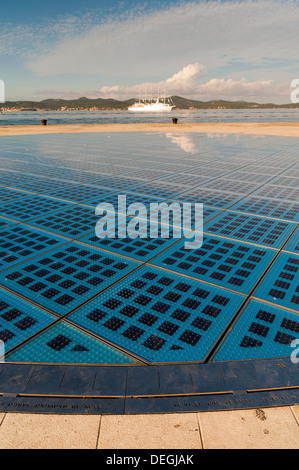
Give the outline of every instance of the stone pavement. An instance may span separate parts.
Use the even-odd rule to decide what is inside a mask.
[[[184,413],[145,415],[102,415],[95,416],[4,413],[0,414],[0,449],[178,449],[299,449],[299,405],[292,406],[213,412]]]

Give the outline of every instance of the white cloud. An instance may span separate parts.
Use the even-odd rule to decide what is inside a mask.
[[[204,83],[200,83],[206,73],[205,67],[198,63],[188,65],[168,79],[155,83],[145,83],[138,86],[127,87],[121,86],[103,86],[100,90],[98,96],[104,98],[126,99],[139,96],[141,91],[141,97],[148,97],[152,92],[156,93],[160,90],[163,94],[164,88],[167,95],[176,95],[206,101],[213,99],[240,100],[242,99],[247,100],[258,101],[262,98],[268,97],[283,98],[287,101],[289,94],[289,84],[275,84],[273,80],[260,79],[256,81],[249,81],[244,78],[237,80],[220,78],[213,78]]]
[[[186,135],[182,134],[166,133],[165,136],[170,139],[171,139],[172,143],[173,143],[177,145],[183,150],[187,153],[195,154],[200,152],[200,148],[199,144],[198,139],[197,139],[192,135],[188,134]]]
[[[81,89],[80,91],[68,90],[55,90],[47,89],[36,91],[35,98],[44,97],[51,98],[75,99],[84,96],[91,98],[112,98],[118,100],[124,100],[132,98],[154,98],[159,95],[171,96],[176,95],[187,98],[205,101],[216,99],[233,100],[243,100],[260,102],[265,100],[277,102],[277,99],[285,103],[289,102],[290,90],[290,83],[275,84],[273,80],[265,79],[260,79],[256,81],[249,81],[244,78],[237,80],[220,78],[213,78],[207,81],[203,82],[207,72],[204,66],[199,63],[193,63],[186,66],[180,71],[176,73],[171,77],[158,82],[146,82],[141,84],[128,87],[119,85],[109,86],[103,86],[99,90]]]
[[[120,86],[119,85],[108,87],[110,86],[104,86],[100,89],[99,94],[100,97],[111,97],[117,99],[126,99],[139,96],[146,97],[166,94],[169,95],[178,95],[182,94],[186,95],[195,94],[198,87],[197,80],[205,74],[205,67],[199,63],[194,63],[186,66],[180,71],[176,73],[171,77],[158,82],[147,82],[130,87]]]
[[[197,80],[201,77],[205,75],[206,71],[205,67],[199,63],[190,64],[183,68],[183,69],[166,80],[165,83],[166,88],[172,90],[171,94],[184,93],[189,95],[191,91],[191,95],[197,87]]]
[[[53,77],[68,76],[71,84],[68,91],[64,91],[65,97],[85,96],[96,97],[111,97],[122,99],[138,96],[139,92],[157,93],[158,89],[163,93],[165,84],[167,93],[205,100],[217,98],[222,99],[246,99],[263,101],[267,98],[271,101],[278,96],[285,102],[289,94],[289,83],[299,75],[297,52],[299,40],[299,5],[297,0],[242,0],[212,1],[184,1],[180,6],[171,6],[167,9],[147,11],[141,8],[118,17],[114,10],[109,18],[102,18],[100,9],[79,17],[69,16],[38,25],[7,25],[0,30],[0,54],[21,57],[28,69],[37,77],[48,78],[47,87]],[[84,76],[92,76],[94,90],[88,89],[84,82]],[[78,89],[79,79],[82,84],[78,93],[73,89]],[[58,91],[52,92],[60,97]],[[36,94],[42,96],[42,90]]]
[[[256,81],[248,81],[244,78],[239,80],[227,79],[228,80],[215,78],[210,80],[206,83],[198,86],[196,94],[199,99],[204,97],[207,99],[212,99],[216,98],[238,100],[259,100],[262,96],[263,98],[270,97],[283,97],[287,100],[289,93],[289,84],[275,84],[273,80],[260,79]]]
[[[93,24],[90,19],[82,21],[83,25],[78,21],[69,22],[65,27],[59,26],[59,42],[56,40],[51,50],[47,49],[44,53],[38,53],[28,64],[29,69],[40,75],[71,74],[97,74],[102,77],[120,77],[124,80],[133,77],[139,80],[145,77],[154,78],[182,69],[185,64],[200,61],[210,69],[225,64],[234,59],[247,63],[262,64],[265,59],[274,59],[297,60],[299,6],[296,1],[263,0],[259,1],[248,0],[240,1],[229,0],[225,2],[215,1],[189,2],[163,11],[143,12],[120,19],[110,19],[107,23]],[[52,31],[49,27],[48,34]]]

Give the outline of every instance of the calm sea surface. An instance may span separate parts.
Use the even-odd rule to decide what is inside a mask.
[[[107,111],[53,112],[7,112],[4,114],[0,114],[0,126],[15,125],[41,125],[41,120],[46,119],[49,125],[61,124],[65,125],[69,124],[73,125],[82,124],[115,124],[138,123],[167,123],[172,122],[172,118],[177,117],[179,123],[226,122],[299,122],[299,109],[269,109],[265,110],[253,109],[248,110],[175,110],[169,113],[131,113],[127,111]]]

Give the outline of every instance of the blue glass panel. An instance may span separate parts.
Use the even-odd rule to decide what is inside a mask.
[[[167,226],[160,224],[150,224],[150,221],[146,219],[134,218],[123,218],[118,222],[116,223],[115,232],[115,238],[110,237],[100,238],[96,235],[95,231],[77,240],[85,244],[90,245],[136,260],[143,261],[147,261],[167,247],[175,243],[179,238],[174,238],[172,226]],[[150,225],[157,227],[158,237],[150,237]],[[120,230],[124,230],[124,234],[128,234],[130,229],[130,224],[134,224],[131,229],[132,231],[131,237],[128,235],[121,239]],[[137,238],[132,238],[132,235],[136,232],[142,234]],[[166,230],[166,236],[163,237],[162,229]],[[183,231],[179,230],[180,234]],[[178,236],[181,238],[182,234]]]
[[[56,318],[43,310],[32,305],[0,288],[0,340],[4,342],[5,349],[5,353],[9,352],[13,347],[17,346],[42,329],[56,320]]]
[[[175,272],[214,284],[239,292],[248,294],[255,285],[276,254],[276,251],[265,248],[257,247],[247,244],[218,237],[209,236],[204,234],[203,245],[197,249],[186,249],[185,244],[186,240],[181,240],[174,246],[168,249],[151,261],[151,264],[168,269]]]
[[[296,314],[259,301],[251,300],[242,313],[218,349],[212,360],[217,361],[239,360],[269,358],[282,357],[290,357],[294,350],[290,343],[295,339],[298,339],[299,327],[299,316]]]
[[[123,364],[132,364],[136,362],[131,358],[117,350],[82,332],[70,325],[60,321],[59,323],[26,344],[7,357],[7,362],[27,362],[62,363]]]
[[[2,218],[0,218],[0,230],[9,226],[13,225],[14,223],[15,222]]]
[[[203,361],[224,329],[236,313],[244,300],[243,296],[212,286],[189,279],[155,268],[145,266],[130,275],[69,316],[69,320],[141,357],[151,362],[194,361]]]
[[[215,191],[211,189],[199,188],[195,188],[188,191],[177,195],[175,199],[179,201],[191,203],[201,203],[208,206],[221,208],[222,209],[226,209],[230,207],[235,203],[241,199],[244,195],[222,191]]]
[[[3,187],[0,187],[0,198],[1,204],[4,204],[9,203],[14,200],[21,198],[25,198],[29,196],[29,194],[19,191],[17,191]]]
[[[138,264],[130,260],[83,245],[74,243],[69,243],[59,248],[38,256],[31,260],[20,264],[16,267],[7,269],[0,273],[0,283],[11,290],[29,299],[59,315],[65,314],[100,292],[136,268]]]
[[[135,181],[134,188],[134,192],[145,195],[152,195],[153,197],[164,198],[172,198],[179,194],[187,188],[179,187],[178,185],[164,182],[160,181],[159,182],[151,181],[139,182]],[[131,189],[133,183],[131,181]]]
[[[284,186],[298,188],[299,185],[298,178],[291,176],[279,175],[272,180],[271,183],[280,186]]]
[[[298,203],[283,201],[272,199],[261,198],[248,196],[238,203],[234,205],[231,209],[237,211],[269,217],[292,221],[299,222],[299,205]]]
[[[52,236],[45,232],[33,229],[21,224],[17,224],[0,231],[0,271],[6,268],[31,258],[37,255],[50,250],[57,246],[62,245],[67,241],[62,238]]]
[[[126,213],[119,208],[118,199],[119,195],[125,195],[126,197],[127,209],[130,204],[137,203],[141,203],[148,207],[153,203],[161,203],[164,199],[148,196],[138,194],[130,193],[126,191],[124,192],[109,192],[105,194],[101,194],[96,198],[88,200],[88,205],[97,206],[102,203],[109,203],[113,205],[115,212]]]
[[[298,228],[287,243],[283,250],[297,254],[299,254],[299,231]]]
[[[255,244],[275,248],[281,248],[283,244],[288,238],[294,229],[294,224],[289,222],[243,214],[227,211],[206,224],[205,227],[205,232],[233,239],[241,240]]]
[[[273,198],[287,201],[291,201],[298,202],[299,198],[299,189],[291,187],[286,187],[278,186],[270,184],[266,184],[254,192],[252,195],[262,197]]]
[[[73,239],[80,237],[87,233],[92,232],[95,228],[98,218],[95,214],[95,209],[78,205],[72,205],[72,206],[60,211],[46,215],[42,215],[30,221],[31,225],[48,231],[52,233],[64,236]]]
[[[70,204],[54,199],[47,198],[40,196],[32,196],[30,197],[20,198],[9,203],[7,203],[1,206],[0,213],[2,216],[18,221],[27,221],[35,217],[39,216],[56,211],[66,207]]]
[[[296,310],[298,311],[299,299],[299,256],[289,253],[281,253],[255,292],[254,296],[261,299],[269,301],[280,306]]]
[[[253,183],[240,181],[236,181],[228,179],[222,178],[218,178],[211,181],[201,186],[207,188],[212,188],[215,190],[227,191],[237,193],[243,194],[247,194],[253,191],[258,188],[262,184],[258,183]]]

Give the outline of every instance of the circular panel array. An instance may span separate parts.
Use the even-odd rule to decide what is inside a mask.
[[[77,364],[160,364],[255,359],[290,356],[292,341],[298,337],[298,240],[297,139],[277,137],[227,136],[201,135],[200,144],[196,135],[137,133],[89,134],[9,137],[0,141],[0,196],[2,201],[0,224],[0,340],[4,342],[7,362],[36,362]],[[133,224],[150,226],[150,204],[162,202],[168,204],[203,204],[203,218],[198,222],[192,212],[188,232],[181,227],[184,220],[175,213],[171,214],[169,235],[164,237],[163,224],[156,221],[156,235],[143,237],[117,236]],[[110,203],[115,209],[115,237],[100,238],[95,230],[99,217],[95,208],[101,203]],[[127,205],[141,203],[147,212],[145,219],[117,207],[119,195],[126,195]],[[187,236],[203,236],[202,246],[186,249]],[[176,237],[178,227],[183,229]]]

